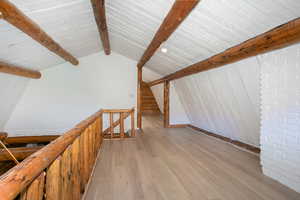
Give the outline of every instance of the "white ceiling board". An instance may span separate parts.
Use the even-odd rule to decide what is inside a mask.
[[[300,2],[296,0],[247,0],[243,1],[237,0],[202,0],[171,36],[163,45],[169,49],[167,54],[157,51],[145,66],[163,75],[173,72],[194,63],[198,62],[270,29],[300,16]],[[103,50],[89,0],[10,0],[37,23],[64,48],[77,57],[81,57]],[[137,1],[133,0],[122,1],[118,0],[106,1],[107,22],[112,50],[130,58],[138,61],[153,38],[163,20],[171,8],[175,0],[156,1],[150,0]],[[0,41],[0,60],[14,64],[36,69],[42,69],[59,64],[65,61],[42,46],[14,27],[1,20],[0,25],[0,37],[6,39]]]
[[[198,5],[179,27],[164,44],[169,50],[167,54],[158,51],[147,64],[147,67],[152,68],[164,75],[168,74],[194,63],[198,62],[223,51],[244,41],[300,16],[300,1],[296,0],[292,1],[275,0],[247,0],[243,1],[237,0],[202,0]],[[157,63],[160,64],[158,68]]]
[[[29,17],[34,21],[59,44],[73,55],[76,57],[82,57],[102,50],[102,46],[99,37],[99,35],[90,3],[90,1],[78,0],[77,1],[71,0],[50,1],[48,0],[37,1],[29,0],[12,0],[13,3]],[[1,47],[0,52],[0,60],[25,67],[36,69],[44,69],[65,62],[62,58],[53,53],[13,26],[2,20],[0,22],[0,37],[5,39],[0,42]]]
[[[152,70],[147,68],[143,68],[143,77],[142,77],[144,82],[150,82],[152,80],[158,79],[162,77],[161,75]],[[162,85],[161,83],[160,85]]]
[[[110,38],[112,45],[112,50],[137,61],[139,60],[150,43],[163,20],[168,13],[172,6],[175,0],[158,1],[148,0],[139,1],[131,0],[122,1],[116,0],[111,0],[106,2],[107,20]]]

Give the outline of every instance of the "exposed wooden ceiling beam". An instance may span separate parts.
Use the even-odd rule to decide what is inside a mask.
[[[92,5],[96,22],[102,43],[105,54],[108,55],[111,53],[110,45],[108,32],[106,20],[105,5],[105,0],[91,0]]]
[[[150,44],[144,53],[137,66],[140,68],[144,66],[149,59],[153,56],[155,52],[160,46],[163,42],[167,40],[170,36],[177,28],[181,23],[189,14],[192,10],[199,2],[201,0],[176,0],[171,9],[158,30]]]
[[[23,160],[29,156],[42,148],[44,146],[39,146],[35,147],[24,147],[8,148],[11,152],[16,158],[18,161]],[[10,155],[3,149],[0,149],[0,161],[10,161],[11,159]]]
[[[7,138],[8,134],[5,132],[0,132],[0,140],[3,141]]]
[[[38,71],[33,70],[20,67],[19,67],[12,65],[6,63],[0,62],[0,72],[1,72],[18,76],[27,77],[25,78],[40,79],[41,77],[41,73]]]
[[[12,137],[8,137],[3,141],[7,144],[21,144],[38,143],[47,143],[52,141],[58,138],[60,136],[58,135],[43,135],[41,136],[22,136]],[[1,138],[1,134],[0,136]]]
[[[48,49],[74,65],[78,65],[78,60],[65,50],[57,43],[46,33],[34,22],[24,14],[14,5],[7,0],[1,0],[0,3],[0,11],[2,14],[3,19],[4,19],[8,22],[16,27],[31,37],[42,45]]]
[[[298,42],[300,42],[300,18],[296,19],[275,28],[258,36],[244,42],[207,59],[189,66],[164,77],[148,83],[151,86],[162,83],[167,80],[173,80],[204,71],[219,67],[245,59],[254,56],[271,51],[289,46]]]

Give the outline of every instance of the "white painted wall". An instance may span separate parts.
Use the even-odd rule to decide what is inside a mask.
[[[242,142],[256,146],[259,146],[259,118],[259,100],[259,81],[260,67],[256,57],[254,57],[243,61],[220,68],[182,78],[174,81],[175,88],[192,125]]]
[[[190,122],[185,111],[181,102],[179,98],[175,88],[172,82],[170,82],[170,123],[171,125],[178,124],[189,124]],[[157,102],[160,109],[163,114],[164,94],[164,85],[162,84],[157,84],[159,85],[152,86],[151,89]]]
[[[164,111],[164,85],[162,84],[157,84],[159,85],[152,86],[151,89],[155,98],[159,108],[162,114]]]
[[[23,93],[29,80],[29,79],[2,73],[0,75],[0,86],[1,84],[0,91],[0,97],[1,101],[0,108],[1,113],[0,114],[0,132],[3,131],[5,125],[14,109],[16,105]]]
[[[142,77],[144,82],[148,82],[158,79],[162,77],[163,76],[159,74],[152,70],[148,68],[144,67],[143,70],[143,77]]]
[[[189,120],[181,102],[178,95],[173,83],[174,82],[170,82],[170,125],[179,124],[190,124],[190,120]]]
[[[14,135],[30,135],[53,134],[62,133],[71,128],[76,124],[101,108],[133,108],[136,104],[136,61],[131,60],[116,53],[106,56],[101,52],[80,59],[80,66],[73,66],[67,63],[59,65],[43,71],[43,78],[39,80],[31,80],[5,127],[6,131]]]
[[[265,174],[275,179],[299,192],[300,192],[300,44],[261,56],[260,59],[262,66],[261,78],[262,82],[261,87],[261,114],[261,162],[264,174]]]

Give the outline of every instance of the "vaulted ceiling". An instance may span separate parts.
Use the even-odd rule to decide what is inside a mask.
[[[145,66],[163,75],[168,74],[216,54],[279,25],[299,17],[300,4],[298,0],[223,0],[202,0],[187,18],[163,45],[169,49],[167,54],[157,51]],[[101,43],[90,1],[86,0],[11,0],[16,6],[37,23],[64,48],[76,57],[82,57],[102,50]],[[137,61],[139,60],[174,2],[174,0],[155,1],[151,0],[128,0],[124,1],[116,0],[108,0],[106,6],[107,22],[112,50]],[[14,27],[3,20],[0,20],[0,35],[1,39],[0,60],[9,63],[33,69],[44,69],[56,65],[65,61],[42,46]]]

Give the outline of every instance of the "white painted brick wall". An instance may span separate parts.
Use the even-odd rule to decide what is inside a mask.
[[[299,192],[300,192],[300,45],[298,44],[284,49],[260,56],[259,60],[261,64],[261,134],[261,164],[263,169],[263,173]]]

